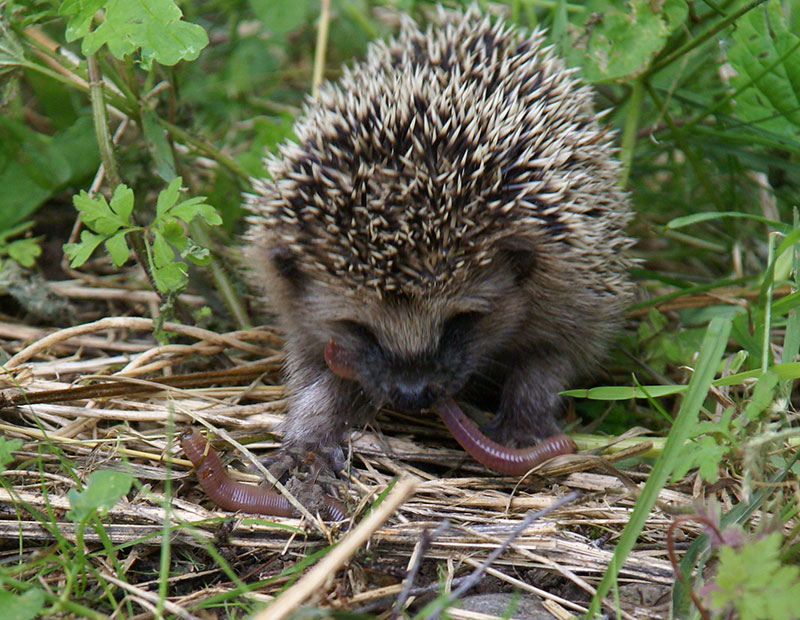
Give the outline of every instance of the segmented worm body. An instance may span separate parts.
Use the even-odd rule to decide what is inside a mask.
[[[233,480],[226,473],[218,456],[196,428],[187,428],[180,436],[180,444],[186,455],[195,467],[198,481],[209,498],[219,507],[228,510],[291,517],[294,511],[286,498],[267,488],[243,484]]]
[[[467,453],[480,463],[500,473],[511,475],[522,475],[534,467],[556,456],[577,452],[577,446],[571,438],[563,434],[547,437],[534,446],[521,449],[504,446],[486,437],[466,416],[452,398],[446,398],[434,407],[452,435]],[[330,340],[325,347],[324,356],[326,363],[332,372],[345,379],[356,380],[358,377],[349,360],[349,353]]]
[[[218,456],[196,428],[187,428],[181,433],[179,440],[182,449],[195,468],[199,483],[207,495],[216,505],[225,510],[238,511],[276,516],[291,517],[294,513],[294,509],[285,497],[268,488],[243,484],[233,480],[227,475]],[[336,500],[329,497],[326,502],[323,517],[334,522],[346,518],[342,505]]]
[[[556,456],[577,452],[577,446],[571,438],[562,434],[545,438],[532,447],[520,449],[512,448],[498,444],[484,435],[465,415],[451,397],[438,404],[435,408],[450,432],[463,449],[480,463],[500,473],[511,475],[523,475],[532,468]]]

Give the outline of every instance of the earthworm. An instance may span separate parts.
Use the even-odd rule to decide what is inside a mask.
[[[466,416],[452,398],[448,398],[435,407],[451,434],[467,453],[480,463],[500,473],[511,475],[522,475],[532,468],[556,456],[577,452],[577,446],[567,435],[561,434],[545,438],[533,447],[520,449],[507,447],[493,441],[484,435]]]
[[[179,437],[181,447],[188,458],[194,465],[199,483],[209,498],[220,508],[228,510],[287,517],[292,517],[295,511],[287,499],[269,488],[243,484],[233,480],[227,475],[217,454],[196,429],[191,427],[184,430]],[[323,516],[328,520],[335,521],[346,519],[343,507],[337,500],[327,497]]]
[[[573,440],[564,434],[547,437],[534,446],[521,449],[507,447],[493,441],[484,435],[466,416],[451,397],[434,406],[452,435],[467,453],[480,463],[500,473],[511,475],[522,475],[534,467],[556,456],[577,452],[577,447]],[[344,379],[355,380],[357,376],[347,350],[340,347],[331,339],[325,347],[324,358],[331,371]]]

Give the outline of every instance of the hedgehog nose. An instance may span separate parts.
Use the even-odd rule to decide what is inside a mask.
[[[401,409],[413,411],[417,411],[431,407],[434,403],[435,395],[428,382],[422,379],[401,379],[396,380],[390,394],[390,398],[395,406]]]

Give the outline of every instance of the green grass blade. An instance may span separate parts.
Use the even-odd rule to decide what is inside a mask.
[[[724,353],[731,328],[731,319],[714,318],[710,323],[700,349],[694,373],[691,377],[686,395],[682,403],[674,424],[667,438],[661,457],[657,460],[615,549],[612,560],[599,586],[588,611],[587,618],[593,618],[600,610],[601,602],[616,582],[618,571],[627,556],[634,546],[661,489],[676,466],[678,459],[684,448],[684,443],[690,435],[697,421],[697,417],[705,399],[715,373]]]
[[[724,218],[740,218],[753,220],[767,225],[778,230],[788,233],[791,229],[787,224],[758,215],[742,212],[736,212],[728,211],[726,212],[702,212],[676,218],[667,223],[667,229],[676,229],[692,225],[706,221]]]
[[[688,386],[682,385],[651,385],[647,386],[603,386],[586,389],[576,389],[563,391],[561,394],[566,396],[584,398],[592,400],[610,401],[625,400],[633,398],[655,398],[667,396],[682,392],[686,390]]]
[[[658,398],[688,391],[691,387],[691,381],[689,386],[680,385],[601,386],[596,388],[567,390],[559,393],[566,396],[604,401],[610,401],[627,400],[633,398]],[[713,386],[720,387],[744,384],[745,380],[758,379],[763,373],[761,369],[754,369],[722,377],[711,382]],[[777,375],[780,380],[791,381],[800,378],[800,362],[784,362],[770,367],[770,371]],[[792,336],[791,347],[800,346],[796,341],[800,341],[800,334],[795,332],[800,330],[800,324],[797,329],[792,328],[791,333],[787,328],[787,334]]]

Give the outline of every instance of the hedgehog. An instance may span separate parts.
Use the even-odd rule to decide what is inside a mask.
[[[247,202],[250,212],[245,254],[253,278],[285,335],[288,412],[283,427],[283,451],[297,459],[311,450],[339,468],[348,430],[369,422],[382,405],[419,413],[459,398],[495,412],[481,432],[504,447],[528,446],[559,434],[560,390],[596,371],[613,339],[631,295],[626,227],[631,215],[626,193],[621,189],[612,132],[601,126],[592,106],[592,93],[543,42],[542,31],[530,33],[481,15],[475,6],[459,13],[439,9],[438,19],[424,30],[407,17],[394,39],[370,44],[364,60],[344,69],[339,81],[323,85],[317,98],[307,102],[293,129],[297,140],[284,143],[265,161],[270,178],[258,180]]]

